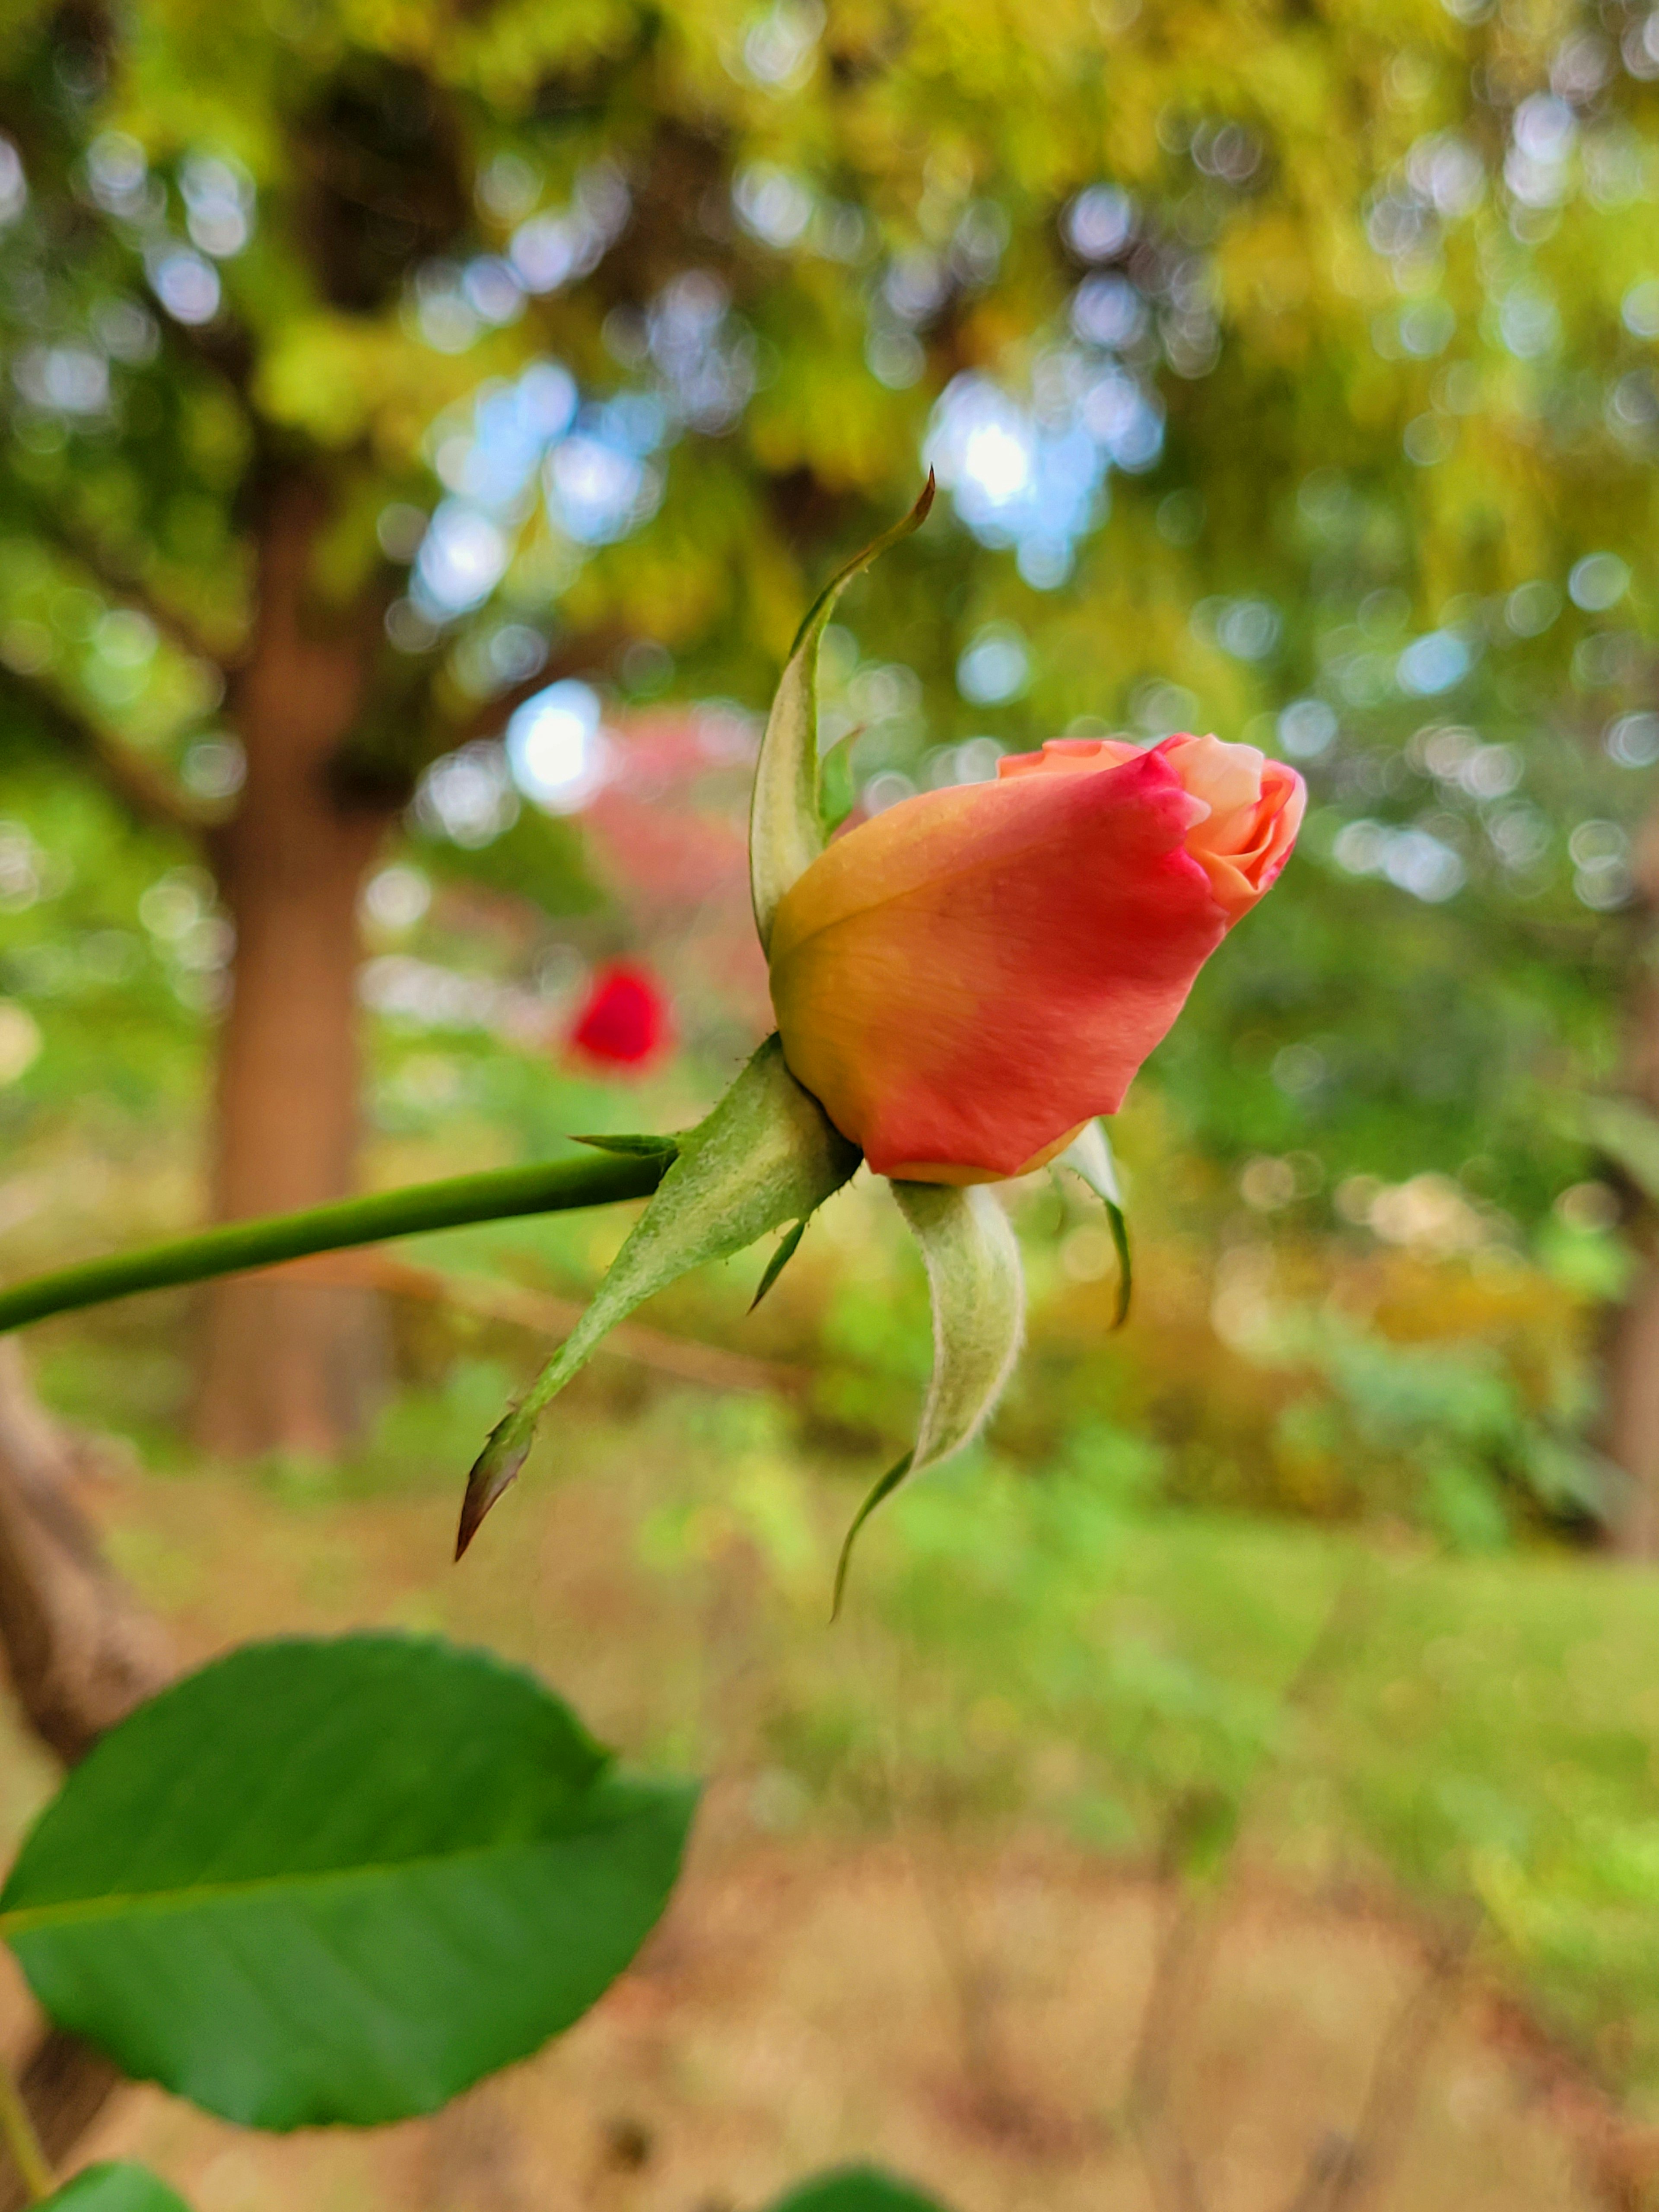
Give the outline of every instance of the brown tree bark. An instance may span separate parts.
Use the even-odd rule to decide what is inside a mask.
[[[101,1733],[167,1683],[174,1669],[165,1630],[103,1560],[94,1532],[75,1498],[77,1462],[83,1447],[50,1418],[33,1395],[15,1341],[0,1339],[0,1651],[21,1713],[37,1736],[67,1765],[81,1759]],[[118,2085],[120,2077],[112,2063],[66,2031],[47,2027],[40,2031],[19,2071],[23,2098],[48,2159],[55,2165],[69,2154]],[[31,2195],[9,2161],[0,2158],[0,2212],[22,2212]]]
[[[1643,1261],[1607,1334],[1604,1362],[1604,1441],[1607,1455],[1629,1480],[1608,1533],[1613,1549],[1630,1558],[1659,1558],[1659,1198],[1622,1178],[1638,1215],[1634,1225]],[[1634,854],[1634,874],[1649,925],[1635,964],[1636,981],[1629,1009],[1622,1090],[1635,1103],[1659,1118],[1659,812],[1646,823]]]
[[[319,606],[313,590],[312,554],[328,512],[324,488],[300,475],[275,480],[263,495],[257,620],[248,657],[232,674],[228,708],[246,755],[246,777],[234,817],[212,838],[214,871],[236,933],[232,995],[220,1048],[213,1211],[220,1220],[303,1207],[348,1195],[353,1185],[358,1132],[357,909],[361,889],[394,815],[392,803],[348,791],[335,771],[342,746],[362,714],[381,639],[378,602],[337,611]],[[379,1303],[371,1291],[295,1279],[228,1280],[207,1293],[194,1426],[199,1443],[218,1455],[247,1457],[275,1448],[329,1454],[359,1431],[379,1399],[386,1363]]]

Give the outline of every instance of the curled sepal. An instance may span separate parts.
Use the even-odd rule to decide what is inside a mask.
[[[751,895],[762,947],[769,946],[774,918],[780,900],[824,848],[826,835],[818,805],[817,661],[821,637],[844,587],[878,556],[921,524],[933,502],[934,480],[932,471],[916,504],[903,519],[864,549],[834,577],[811,607],[799,629],[782,673],[761,744],[753,786],[750,829]]]
[[[706,1120],[678,1140],[678,1155],[574,1330],[522,1400],[497,1425],[471,1474],[461,1514],[456,1556],[465,1552],[485,1515],[522,1468],[544,1408],[583,1364],[606,1332],[650,1297],[702,1263],[734,1253],[769,1231],[808,1216],[854,1172],[862,1156],[831,1125],[817,1102],[789,1075],[776,1036],[768,1038]]]
[[[1017,1240],[1004,1209],[986,1186],[962,1188],[894,1181],[890,1188],[922,1250],[931,1293],[934,1341],[933,1369],[915,1446],[871,1491],[848,1532],[837,1565],[832,1612],[839,1611],[854,1541],[870,1515],[907,1478],[938,1464],[970,1443],[994,1410],[1019,1352],[1024,1328],[1024,1278]]]
[[[1071,1144],[1055,1158],[1054,1166],[1070,1168],[1100,1200],[1106,1209],[1119,1272],[1117,1304],[1112,1324],[1114,1329],[1122,1327],[1130,1309],[1133,1282],[1132,1254],[1121,1192],[1109,1139],[1103,1122],[1097,1118],[1088,1122]]]

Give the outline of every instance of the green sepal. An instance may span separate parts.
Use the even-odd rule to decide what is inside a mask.
[[[653,1133],[590,1133],[574,1135],[571,1141],[606,1152],[627,1157],[652,1158],[678,1152],[680,1142],[678,1138]]]
[[[939,1464],[969,1443],[991,1416],[1017,1360],[1024,1334],[1024,1274],[1017,1241],[1006,1212],[990,1189],[894,1181],[890,1188],[921,1247],[928,1278],[933,1322],[934,1362],[913,1451],[884,1474],[866,1499],[847,1534],[837,1568],[833,1606],[839,1608],[854,1541],[870,1514],[908,1478]]]
[[[771,1290],[799,1247],[805,1231],[806,1221],[803,1219],[797,1222],[786,1232],[766,1265],[749,1310],[751,1315]]]
[[[456,1557],[464,1553],[487,1512],[518,1474],[530,1449],[541,1413],[588,1358],[604,1334],[647,1298],[703,1262],[730,1255],[784,1224],[802,1220],[854,1175],[862,1154],[836,1130],[816,1100],[788,1073],[776,1036],[768,1038],[706,1120],[679,1139],[676,1158],[574,1330],[522,1400],[498,1424],[471,1474],[461,1513]]]
[[[817,599],[801,625],[781,675],[761,744],[753,787],[749,830],[752,904],[763,949],[769,947],[775,911],[783,896],[823,849],[827,837],[818,807],[817,664],[819,642],[842,592],[871,562],[921,525],[933,504],[935,487],[933,472],[911,512],[863,550],[835,576]]]
[[[1106,1210],[1119,1271],[1118,1296],[1112,1327],[1115,1330],[1122,1327],[1130,1310],[1133,1285],[1132,1253],[1121,1186],[1109,1137],[1102,1120],[1091,1120],[1054,1163],[1055,1168],[1066,1167],[1078,1176],[1102,1202]]]
[[[864,731],[862,725],[838,740],[823,753],[819,763],[819,817],[825,842],[852,812],[859,798],[853,763],[853,750]]]

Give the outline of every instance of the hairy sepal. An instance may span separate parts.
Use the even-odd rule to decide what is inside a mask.
[[[935,495],[933,472],[915,507],[903,519],[864,549],[834,577],[805,617],[782,673],[761,744],[752,793],[750,830],[751,890],[757,927],[763,949],[769,945],[773,920],[781,897],[823,849],[827,836],[818,805],[817,665],[819,643],[842,592],[866,566],[924,521]]]
[[[540,1415],[611,1329],[647,1298],[705,1261],[730,1255],[785,1224],[803,1220],[854,1173],[862,1155],[832,1127],[817,1103],[788,1073],[776,1036],[765,1042],[706,1121],[678,1140],[678,1156],[577,1326],[532,1388],[493,1431],[470,1477],[460,1520],[456,1557],[464,1553],[485,1515],[518,1474],[530,1449]]]
[[[1006,1213],[989,1187],[963,1188],[896,1181],[890,1187],[921,1248],[928,1278],[933,1321],[934,1361],[915,1447],[872,1488],[848,1530],[837,1566],[832,1610],[839,1612],[853,1544],[869,1516],[902,1481],[939,1464],[974,1440],[995,1408],[1018,1358],[1024,1334],[1024,1286],[1018,1246]]]
[[[1105,1207],[1119,1268],[1118,1297],[1112,1328],[1121,1328],[1130,1310],[1133,1283],[1132,1256],[1126,1213],[1114,1157],[1103,1121],[1096,1119],[1087,1123],[1074,1140],[1054,1159],[1054,1167],[1069,1169],[1093,1192]]]

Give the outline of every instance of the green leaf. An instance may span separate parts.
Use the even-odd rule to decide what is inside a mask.
[[[1118,1298],[1112,1327],[1119,1329],[1127,1320],[1131,1303],[1133,1283],[1132,1255],[1126,1215],[1114,1156],[1104,1123],[1097,1118],[1090,1121],[1054,1163],[1056,1168],[1066,1167],[1079,1176],[1105,1206],[1119,1270]]]
[[[0,1898],[0,1929],[52,2019],[100,2046],[122,2068],[236,2122],[277,2130],[326,2123],[378,2124],[431,2111],[485,2075],[533,2051],[580,2016],[629,1962],[662,1911],[675,1879],[696,1794],[690,1785],[623,1778],[563,1704],[531,1677],[486,1655],[405,1636],[360,1635],[247,1645],[164,1692],[101,1740],[33,1828]]]
[[[934,1338],[933,1369],[914,1449],[875,1486],[850,1526],[838,1561],[832,1611],[839,1611],[854,1541],[872,1512],[902,1480],[944,1461],[971,1442],[994,1409],[1018,1355],[1024,1328],[1024,1275],[1017,1242],[1005,1210],[988,1187],[963,1188],[894,1180],[890,1188],[923,1252],[932,1300]]]
[[[814,604],[800,627],[782,673],[760,747],[751,799],[750,850],[752,905],[763,947],[769,946],[775,913],[782,896],[823,849],[827,836],[818,808],[817,661],[821,637],[844,587],[884,551],[921,526],[933,504],[935,485],[932,471],[921,494],[910,513],[863,550],[834,577]]]
[[[805,1218],[856,1170],[862,1155],[833,1127],[817,1101],[788,1073],[776,1036],[767,1039],[706,1121],[679,1139],[678,1156],[577,1326],[521,1401],[497,1425],[470,1475],[458,1533],[457,1558],[465,1552],[484,1516],[522,1468],[543,1410],[582,1365],[607,1331],[653,1295],[703,1262],[730,1255],[786,1223]]]
[[[162,2181],[137,2164],[124,2162],[105,2163],[86,2169],[47,2199],[44,2212],[62,2207],[62,2212],[188,2212],[181,2198]]]
[[[861,2166],[844,2168],[815,2178],[775,2202],[769,2212],[945,2212],[939,2202],[873,2166]]]

